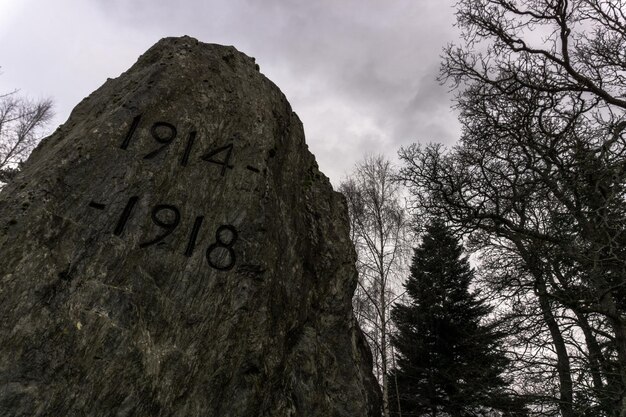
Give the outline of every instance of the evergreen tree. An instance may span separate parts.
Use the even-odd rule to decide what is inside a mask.
[[[509,362],[501,349],[503,334],[497,331],[494,325],[485,323],[486,316],[491,312],[491,308],[469,288],[474,275],[467,259],[463,257],[463,248],[443,223],[435,221],[428,226],[421,245],[414,250],[410,275],[405,286],[410,301],[407,305],[397,304],[393,307],[392,318],[397,328],[397,334],[392,337],[392,344],[397,354],[396,366],[390,373],[390,405],[395,416],[442,416],[461,417],[494,415],[515,416],[525,416],[522,405],[509,394],[508,383],[501,375]]]

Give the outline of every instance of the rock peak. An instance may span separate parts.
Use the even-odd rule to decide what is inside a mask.
[[[347,211],[342,197],[333,191],[305,144],[302,125],[279,89],[259,72],[254,60],[232,47],[201,43],[190,37],[161,39],[118,78],[109,80],[75,108],[67,122],[37,148],[18,177],[0,193],[0,340],[0,409],[5,416],[217,416],[221,417],[274,416],[380,416],[379,395],[367,346],[352,314],[351,299],[356,284],[355,255],[349,237]]]

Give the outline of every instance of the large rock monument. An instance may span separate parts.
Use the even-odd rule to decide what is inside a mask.
[[[305,145],[302,125],[280,90],[260,73],[254,60],[230,47],[202,43],[187,37],[162,39],[117,79],[110,79],[75,108],[68,121],[36,148],[20,175],[0,193],[0,416],[181,417],[379,416],[379,394],[368,349],[351,311],[351,298],[356,284],[355,255],[349,239],[347,213],[343,198],[333,190]]]

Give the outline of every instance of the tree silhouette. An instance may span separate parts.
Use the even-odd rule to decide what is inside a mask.
[[[396,304],[391,312],[398,332],[391,339],[397,353],[397,368],[391,371],[391,382],[397,381],[399,396],[395,396],[396,389],[390,389],[392,415],[413,416],[483,416],[497,409],[507,415],[524,415],[522,406],[512,397],[503,373],[509,361],[501,349],[504,334],[496,329],[496,325],[484,322],[492,309],[478,294],[469,290],[475,274],[463,254],[462,246],[441,221],[433,221],[427,228],[420,246],[415,249],[410,274],[405,286],[409,301],[406,305]]]

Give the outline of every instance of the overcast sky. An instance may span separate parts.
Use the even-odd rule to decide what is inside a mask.
[[[20,89],[22,94],[35,99],[49,97],[55,101],[55,126],[65,121],[73,107],[109,78],[114,78],[131,66],[142,53],[162,37],[190,35],[204,42],[232,45],[257,60],[262,72],[280,87],[303,122],[307,141],[321,168],[336,185],[365,154],[384,153],[395,161],[398,147],[415,142],[439,142],[451,144],[459,137],[459,127],[451,107],[452,95],[436,81],[442,47],[455,39],[453,0],[188,0],[0,0],[0,93]]]

